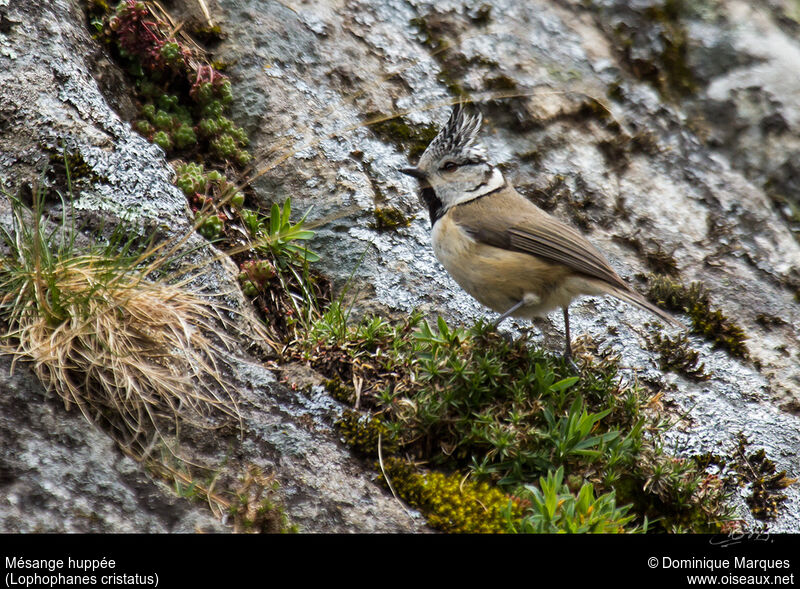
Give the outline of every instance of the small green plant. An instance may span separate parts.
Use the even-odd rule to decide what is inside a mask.
[[[251,466],[241,479],[237,488],[233,490],[234,498],[230,503],[228,511],[233,520],[234,531],[240,533],[297,533],[297,528],[290,521],[278,493],[280,486],[274,475],[268,475],[264,473],[257,466]]]
[[[217,160],[239,166],[246,166],[252,159],[246,148],[249,142],[246,132],[225,115],[234,96],[230,80],[205,60],[205,56],[177,39],[159,5],[131,0],[123,0],[113,8],[94,1],[90,7],[90,24],[96,38],[106,42],[135,81],[140,107],[140,116],[132,123],[135,129],[170,155],[187,155],[200,151]]]
[[[208,215],[203,215],[198,213],[195,221],[197,225],[199,233],[209,240],[215,240],[220,236],[223,230],[223,222],[219,215],[214,214]]]
[[[157,143],[167,152],[172,152],[173,146],[180,151],[196,146],[197,139],[193,126],[194,122],[190,110],[178,103],[178,96],[170,94],[165,94],[152,83],[142,80],[139,85],[140,94],[153,102],[146,102],[141,109],[142,118],[135,121],[133,125],[136,130],[149,139]],[[165,138],[166,145],[162,145],[156,138]]]
[[[198,193],[204,194],[209,183],[209,175],[204,172],[204,165],[192,162],[176,165],[176,179],[175,184],[181,189],[185,196],[191,197]]]
[[[618,439],[621,434],[618,430],[607,431],[601,434],[594,435],[597,424],[610,413],[610,409],[595,413],[587,411],[581,397],[576,396],[567,414],[557,419],[553,412],[548,408],[543,409],[543,415],[547,423],[545,438],[551,441],[553,446],[553,463],[562,463],[567,460],[573,455],[581,456],[590,459],[600,458],[608,444]]]
[[[562,361],[530,345],[524,338],[509,341],[482,321],[468,329],[455,329],[440,318],[432,325],[417,314],[398,324],[372,316],[350,325],[346,305],[336,300],[295,346],[293,353],[328,377],[326,386],[337,399],[358,408],[341,425],[344,438],[362,454],[377,456],[377,434],[373,419],[379,416],[385,474],[401,498],[422,509],[433,523],[450,531],[476,530],[439,519],[435,514],[459,512],[461,501],[445,482],[468,478],[498,491],[504,498],[519,497],[524,508],[529,486],[562,468],[565,479],[591,483],[592,487],[581,492],[558,525],[573,531],[635,531],[647,526],[668,530],[714,531],[727,520],[723,490],[692,461],[672,459],[660,446],[659,434],[670,426],[650,414],[648,397],[639,388],[621,386],[614,357],[596,361],[587,343],[574,346],[584,364],[579,377]],[[451,474],[440,474],[399,467],[387,457],[390,447],[408,460]],[[538,529],[533,521],[510,528],[517,531]],[[631,506],[616,507],[616,497]],[[587,516],[599,509],[598,520]]]
[[[238,209],[238,216],[246,238],[244,245],[234,248],[240,268],[239,278],[244,294],[252,299],[267,326],[276,349],[281,350],[283,346],[279,341],[289,341],[302,336],[295,331],[299,328],[306,329],[321,315],[321,307],[330,299],[329,283],[318,273],[312,270],[310,264],[319,260],[319,256],[308,248],[307,243],[315,233],[303,227],[308,213],[295,223],[291,222],[291,202],[288,198],[281,206],[274,204],[268,217],[248,208]]]
[[[436,332],[424,321],[415,333],[414,363],[418,368],[415,379],[422,387],[412,397],[416,413],[406,417],[406,439],[425,440],[425,445],[448,448],[448,461],[463,459],[467,465],[475,455],[483,455],[478,470],[496,477],[501,484],[509,487],[530,481],[532,476],[575,458],[587,464],[596,461],[606,464],[628,443],[618,428],[604,423],[614,409],[590,411],[585,404],[578,377],[571,376],[563,362],[540,352],[521,342],[507,342],[483,323],[468,331],[450,329],[440,317]],[[443,456],[428,456],[434,460],[442,460]]]
[[[521,533],[615,533],[647,531],[648,524],[646,518],[641,528],[631,525],[635,517],[631,512],[631,505],[617,507],[614,492],[609,492],[596,497],[592,483],[583,483],[577,494],[573,494],[564,482],[564,469],[560,466],[555,472],[549,471],[547,476],[539,478],[539,487],[532,485],[525,485],[524,490],[520,495],[520,500],[530,502],[521,517],[516,519],[509,513],[507,519],[509,528],[513,531]]]
[[[281,263],[285,261],[296,264],[298,263],[315,262],[319,260],[319,256],[310,250],[304,243],[314,237],[314,232],[303,228],[309,209],[297,223],[291,223],[291,199],[287,198],[282,207],[273,203],[269,217],[265,217],[255,212],[246,209],[242,211],[242,219],[251,236],[254,240],[256,250],[270,255]]]
[[[216,517],[231,521],[235,533],[292,533],[297,531],[295,526],[290,523],[279,493],[280,485],[274,476],[265,474],[257,467],[252,465],[235,481],[218,469],[211,470],[177,457],[174,449],[162,445],[160,455],[147,457],[144,464],[149,472],[174,487],[175,495],[193,502],[204,502]]]
[[[250,260],[242,264],[238,279],[241,283],[243,292],[246,296],[251,297],[257,296],[259,292],[264,290],[268,285],[277,275],[276,269],[272,263],[267,260]]]
[[[319,319],[313,323],[307,337],[307,342],[316,342],[325,348],[330,347],[334,347],[341,343],[345,348],[347,345],[346,340],[356,341],[360,342],[359,335],[352,337],[347,322],[349,315],[349,309],[344,305],[342,300],[339,299],[332,302]]]
[[[195,214],[195,221],[198,232],[208,240],[216,240],[225,234],[229,216],[225,211],[224,205],[229,204],[238,210],[243,206],[244,196],[233,184],[228,182],[225,176],[217,170],[206,171],[203,164],[193,162],[185,163],[175,162],[176,178],[175,183],[182,191],[190,202],[191,207]]]

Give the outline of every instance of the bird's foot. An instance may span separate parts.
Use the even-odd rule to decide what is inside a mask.
[[[575,362],[571,355],[564,354],[563,358],[574,374],[578,375],[582,372]]]

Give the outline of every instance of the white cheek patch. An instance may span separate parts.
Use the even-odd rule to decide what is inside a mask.
[[[457,204],[471,200],[492,192],[503,187],[506,183],[501,171],[497,168],[493,168],[492,173],[488,181],[479,184],[471,190],[468,190],[454,200],[453,204]]]

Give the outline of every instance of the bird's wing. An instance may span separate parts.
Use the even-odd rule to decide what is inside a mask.
[[[603,255],[575,230],[553,219],[559,224],[538,224],[534,226],[527,224],[517,225],[508,229],[511,248],[517,251],[533,254],[564,265],[587,276],[600,279],[615,286],[629,288],[611,267]]]
[[[553,263],[560,264],[589,277],[598,279],[624,290],[630,289],[609,264],[603,255],[576,230],[546,213],[519,195],[525,204],[517,210],[508,209],[504,211],[493,210],[484,212],[479,210],[491,203],[488,199],[479,199],[454,208],[455,221],[475,240],[491,246],[533,255]],[[467,212],[467,206],[472,206],[474,210]]]
[[[650,302],[624,282],[608,263],[604,256],[575,229],[546,213],[511,189],[506,194],[496,195],[501,198],[479,198],[451,208],[454,222],[475,240],[481,243],[503,249],[528,254],[549,262],[562,265],[585,276],[599,280],[607,285],[607,292],[629,303],[655,314],[667,323],[681,328],[685,327],[669,314]]]

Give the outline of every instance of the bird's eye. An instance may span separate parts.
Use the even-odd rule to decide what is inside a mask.
[[[451,161],[449,161],[444,164],[441,167],[442,170],[450,172],[455,170],[458,166],[455,162]]]

